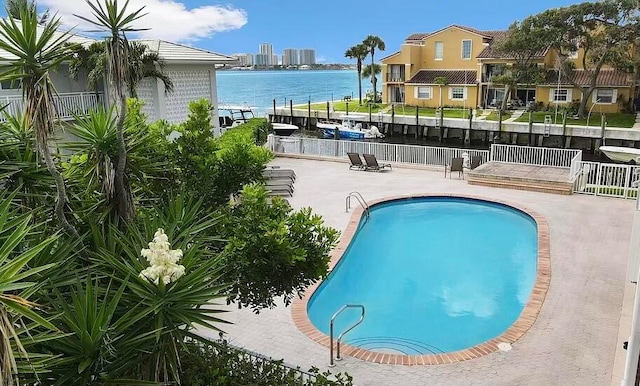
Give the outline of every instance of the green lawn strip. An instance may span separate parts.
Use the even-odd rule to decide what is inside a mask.
[[[469,109],[445,109],[443,115],[446,118],[461,118],[468,119],[470,111]],[[394,112],[396,116],[415,116],[415,107],[409,106],[396,106]],[[355,102],[349,102],[348,108],[349,113],[363,113],[368,114],[368,105],[364,104],[360,106]],[[427,117],[436,117],[436,109],[428,107],[419,107],[419,115]],[[346,112],[347,107],[346,102],[340,101],[332,102],[333,111],[342,111]],[[372,113],[376,114],[382,110],[386,109],[385,114],[391,114],[391,111],[387,105],[380,104],[372,108]],[[326,109],[326,102],[324,103],[317,103],[311,104],[311,110],[324,112]],[[306,109],[307,105],[296,105],[293,109]]]
[[[606,115],[607,127],[611,127],[632,128],[635,122],[635,114],[615,113],[610,113]],[[553,121],[555,117],[555,112],[545,111],[533,112],[533,123],[544,123],[545,115],[550,115]],[[567,125],[572,125],[587,126],[587,118],[583,118],[575,119],[571,117],[567,117]],[[596,114],[591,114],[589,121],[589,126],[599,127],[601,121],[600,113]],[[525,113],[514,121],[519,122],[529,122],[529,113]],[[562,115],[558,113],[557,124],[562,124]]]
[[[484,119],[487,121],[498,121],[499,119],[498,113],[497,111],[493,111]],[[503,122],[507,119],[511,117],[512,113],[510,112],[504,112],[502,115],[502,120]]]

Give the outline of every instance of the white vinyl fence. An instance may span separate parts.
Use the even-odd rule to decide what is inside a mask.
[[[640,182],[640,166],[619,164],[604,163],[580,161],[577,169],[576,178],[574,182],[574,193],[588,194],[600,196],[623,198],[637,198],[638,186]]]
[[[370,142],[293,137],[270,136],[269,143],[270,149],[277,153],[341,158],[345,159],[348,152],[364,154],[373,154],[380,161],[418,165],[439,166],[450,164],[452,158],[462,157],[463,153],[467,153],[469,159],[473,156],[481,156],[484,163],[489,159],[489,151],[485,150],[466,149],[395,144]]]
[[[511,145],[493,144],[491,147],[490,161],[497,162],[512,163],[532,165],[570,168],[574,159],[581,158],[582,151],[577,149],[565,149]]]

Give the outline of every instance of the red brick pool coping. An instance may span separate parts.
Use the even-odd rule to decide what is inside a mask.
[[[533,210],[511,203],[471,195],[449,194],[422,194],[393,196],[371,201],[370,205],[376,204],[388,201],[424,197],[459,197],[501,204],[517,209],[531,216],[537,224],[538,236],[538,251],[536,280],[531,294],[518,319],[501,335],[478,345],[461,350],[442,354],[418,355],[388,354],[371,351],[341,343],[341,353],[361,360],[383,364],[412,365],[430,365],[455,363],[484,356],[499,350],[498,344],[503,343],[512,344],[522,337],[531,327],[536,320],[546,296],[550,284],[551,272],[549,232],[548,224],[545,218]],[[328,348],[330,338],[314,326],[307,315],[307,304],[313,294],[322,282],[317,282],[307,288],[301,299],[295,298],[292,304],[292,316],[294,323],[299,330],[312,340]],[[354,236],[364,210],[359,205],[353,211],[351,218],[336,247],[332,252],[329,268],[333,269],[342,257]]]

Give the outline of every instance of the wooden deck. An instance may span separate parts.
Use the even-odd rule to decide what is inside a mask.
[[[565,168],[517,164],[498,162],[488,162],[467,173],[468,184],[515,189],[567,195],[572,194],[572,189],[573,185],[569,178],[569,169]]]

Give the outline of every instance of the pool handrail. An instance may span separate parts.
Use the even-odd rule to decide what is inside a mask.
[[[355,197],[364,210],[365,214],[366,214],[366,218],[369,218],[370,213],[370,209],[368,204],[361,194],[357,191],[352,191],[354,192],[350,192],[346,198],[345,203],[345,208],[346,208],[345,212],[349,212],[351,200],[350,201],[351,197]]]
[[[365,309],[364,305],[358,304],[344,304],[339,310],[335,312],[331,318],[330,325],[330,362],[329,367],[335,367],[333,352],[334,323],[336,318],[345,310],[349,308],[361,308],[361,315],[359,320],[353,325],[339,335],[337,341],[336,348],[337,346],[337,354],[335,360],[341,360],[340,353],[340,344],[341,340],[344,335],[352,330],[356,327],[361,324],[364,319],[365,315]]]

